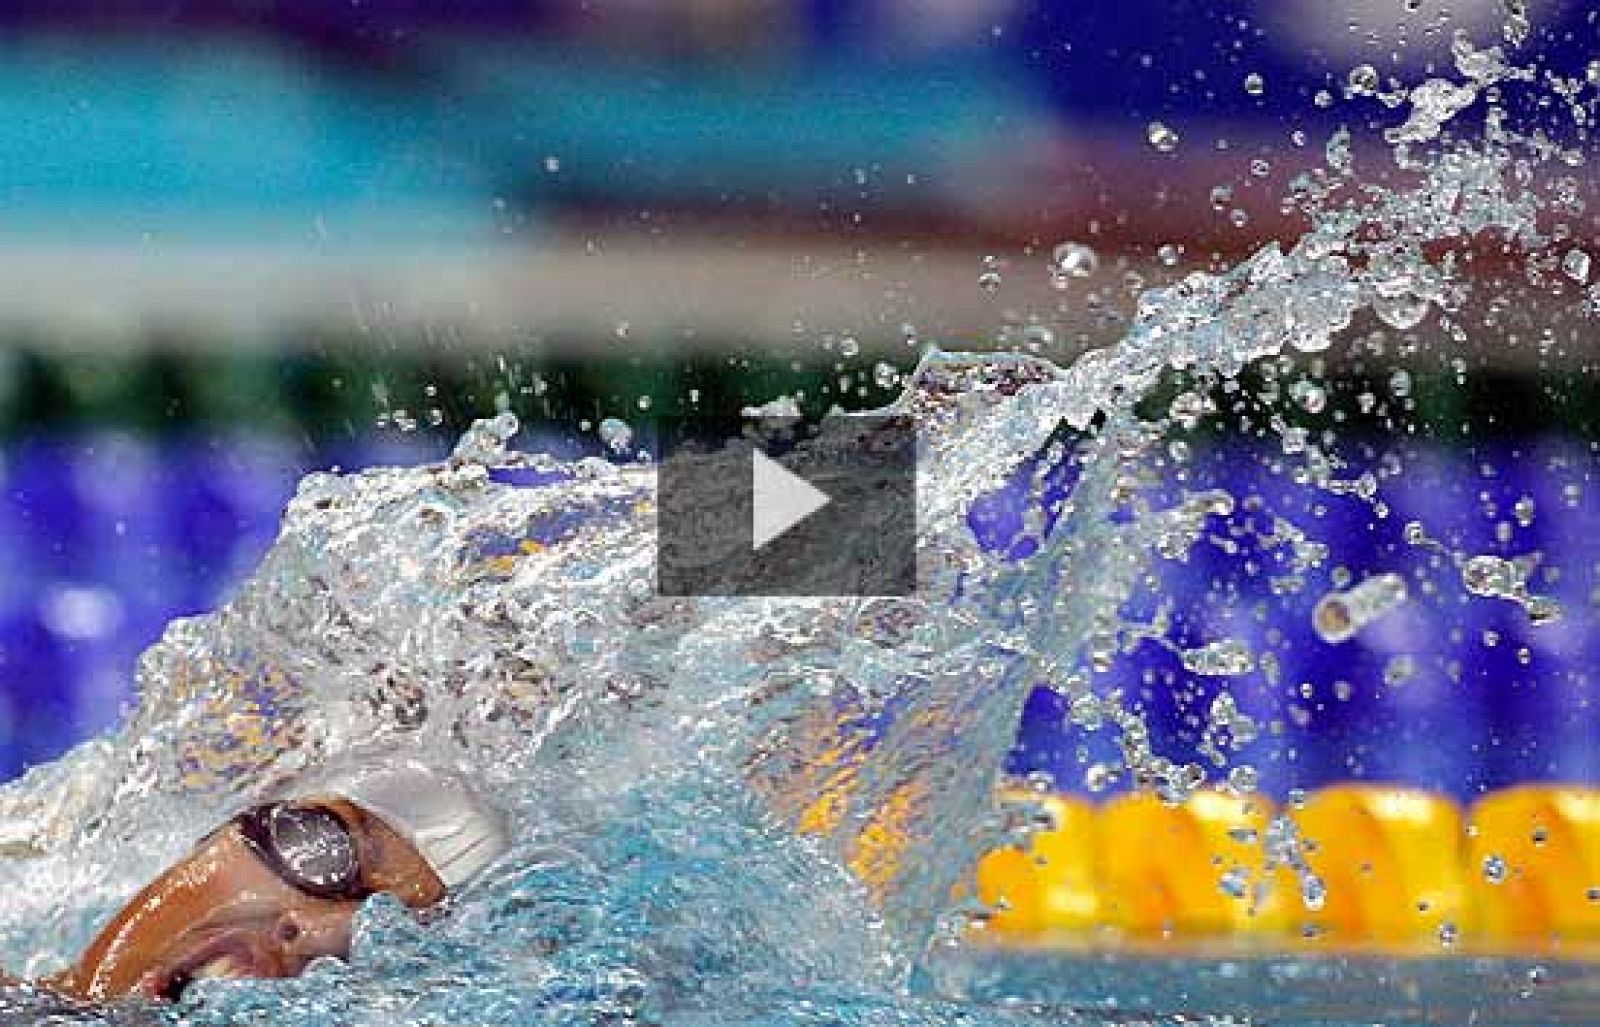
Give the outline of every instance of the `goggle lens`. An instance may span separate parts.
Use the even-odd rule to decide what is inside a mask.
[[[241,835],[280,878],[297,889],[322,898],[362,898],[360,865],[353,839],[344,821],[331,810],[320,807],[271,804],[247,811],[236,819]]]

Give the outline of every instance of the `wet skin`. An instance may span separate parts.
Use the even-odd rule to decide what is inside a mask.
[[[200,977],[286,977],[298,975],[312,959],[322,956],[347,957],[358,900],[318,898],[290,886],[261,860],[231,823],[201,842],[194,851],[145,888],[100,931],[74,966],[39,983],[92,1002],[132,994],[161,999],[175,999],[189,982]],[[304,800],[296,805],[317,805],[336,812],[349,827],[355,843],[365,890],[391,893],[411,908],[425,908],[445,897],[445,886],[413,847],[376,818],[341,800]]]

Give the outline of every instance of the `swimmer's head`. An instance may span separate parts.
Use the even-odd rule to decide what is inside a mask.
[[[506,816],[487,802],[459,775],[404,756],[371,757],[358,753],[321,765],[294,778],[275,790],[281,802],[321,797],[347,800],[381,821],[415,849],[448,890],[460,888],[510,846]]]
[[[343,757],[286,780],[269,790],[269,799],[242,812],[202,840],[192,853],[151,883],[100,932],[74,967],[48,982],[65,991],[96,1000],[132,993],[174,999],[194,979],[209,977],[284,977],[297,975],[317,956],[347,956],[354,914],[365,897],[385,891],[414,909],[433,905],[468,882],[510,846],[506,819],[462,776],[403,755],[369,752]]]

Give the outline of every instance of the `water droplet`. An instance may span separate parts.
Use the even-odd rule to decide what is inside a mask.
[[[1370,64],[1360,64],[1349,70],[1347,77],[1347,87],[1350,95],[1372,95],[1376,92],[1380,84],[1380,77],[1378,71]]]
[[[1584,284],[1588,281],[1591,269],[1591,258],[1587,252],[1579,248],[1574,248],[1567,251],[1562,260],[1562,271],[1567,277],[1580,284]]]
[[[1399,127],[1386,130],[1385,138],[1392,143],[1424,142],[1436,139],[1444,125],[1477,99],[1478,91],[1476,84],[1463,85],[1436,77],[1411,90],[1409,97],[1412,107],[1406,122]]]
[[[1327,887],[1323,879],[1314,873],[1305,872],[1301,882],[1301,895],[1303,904],[1306,909],[1313,912],[1319,911],[1324,907],[1327,893]]]
[[[1083,694],[1074,698],[1069,709],[1069,718],[1073,724],[1088,730],[1097,730],[1103,725],[1103,706],[1100,699],[1092,694]]]
[[[1263,94],[1265,90],[1265,85],[1264,78],[1258,73],[1251,73],[1246,75],[1244,82],[1244,88],[1247,94],[1254,96],[1259,96]]]
[[[1560,619],[1562,615],[1561,607],[1557,601],[1547,596],[1537,595],[1528,597],[1524,603],[1524,609],[1533,625],[1538,626],[1552,623]]]
[[[988,292],[993,292],[998,290],[1003,282],[998,259],[992,255],[983,257],[983,266],[978,279],[979,287]]]
[[[1242,641],[1235,639],[1224,639],[1195,648],[1182,651],[1181,657],[1184,667],[1192,673],[1207,676],[1234,676],[1250,672],[1255,666],[1254,656]]]
[[[1509,561],[1490,555],[1485,554],[1472,557],[1462,566],[1461,575],[1464,586],[1475,595],[1490,597],[1509,597],[1515,595],[1520,583],[1520,577],[1515,568]]]
[[[1450,48],[1457,67],[1466,77],[1485,83],[1491,83],[1504,75],[1506,71],[1503,52],[1497,47],[1477,48],[1465,34],[1456,36]]]
[[[1490,884],[1499,885],[1505,881],[1507,874],[1507,866],[1503,858],[1497,854],[1489,854],[1483,859],[1482,871],[1484,879]]]
[[[1330,137],[1324,149],[1326,161],[1330,168],[1336,171],[1345,172],[1349,170],[1352,163],[1351,138],[1347,129],[1341,128]]]
[[[1369,577],[1347,592],[1329,592],[1319,600],[1312,613],[1312,627],[1321,639],[1331,644],[1341,643],[1351,638],[1368,624],[1397,607],[1407,599],[1408,589],[1404,578],[1394,573],[1382,573]]]
[[[1290,394],[1308,413],[1315,414],[1321,413],[1326,407],[1327,395],[1325,389],[1314,383],[1302,380],[1297,382],[1291,387]]]
[[[1383,679],[1385,684],[1391,687],[1398,687],[1406,683],[1415,676],[1417,669],[1416,661],[1414,657],[1408,654],[1399,654],[1392,657],[1386,662],[1383,673]]]
[[[1207,397],[1198,393],[1186,391],[1175,396],[1169,406],[1168,414],[1181,428],[1192,431],[1213,408]]]
[[[1408,330],[1417,326],[1426,318],[1430,307],[1429,301],[1410,292],[1404,292],[1394,296],[1386,296],[1380,295],[1374,298],[1373,308],[1378,317],[1391,327],[1400,330]]]
[[[1166,243],[1159,247],[1157,254],[1158,258],[1164,266],[1173,267],[1179,263],[1183,252],[1182,244]]]
[[[1513,46],[1521,46],[1526,40],[1531,31],[1531,23],[1527,9],[1527,0],[1502,0],[1508,16],[1502,28],[1502,36]]]
[[[875,366],[873,374],[874,381],[880,388],[889,389],[898,385],[901,377],[899,371],[889,363],[879,361]]]
[[[1083,243],[1068,241],[1057,246],[1052,253],[1051,271],[1052,283],[1058,288],[1065,289],[1072,279],[1090,278],[1098,268],[1099,260],[1097,252]]]
[[[608,417],[602,420],[599,426],[598,433],[603,444],[614,453],[625,453],[631,445],[633,436],[631,427],[622,419]]]
[[[1164,153],[1169,153],[1176,149],[1180,139],[1177,132],[1159,120],[1148,123],[1146,137],[1150,145],[1157,150]]]
[[[840,340],[839,347],[839,351],[842,356],[846,358],[853,358],[859,355],[860,351],[860,345],[858,340],[853,336],[846,335]]]

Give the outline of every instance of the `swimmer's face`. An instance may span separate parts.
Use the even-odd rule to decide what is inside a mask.
[[[192,980],[210,977],[285,977],[297,975],[316,957],[348,955],[353,918],[361,902],[359,895],[329,897],[295,886],[246,836],[237,823],[231,823],[204,840],[193,853],[149,885],[99,933],[76,965],[47,983],[91,1001],[132,994],[162,999],[175,999]],[[415,849],[380,821],[346,801],[320,800],[291,806],[331,812],[347,827],[357,861],[360,893],[389,892],[414,909],[429,906],[443,898],[446,888]]]

